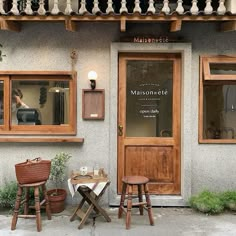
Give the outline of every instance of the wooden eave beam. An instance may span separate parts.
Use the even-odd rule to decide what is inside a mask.
[[[236,20],[234,21],[229,21],[221,23],[220,27],[220,31],[222,32],[235,31],[236,29]]]
[[[123,16],[120,20],[120,30],[121,32],[125,32],[126,30],[126,20]]]
[[[182,24],[182,20],[176,20],[172,22],[171,21],[170,31],[172,32],[176,32],[181,30]]]
[[[76,30],[76,22],[75,22],[70,19],[66,19],[65,22],[65,27],[67,31],[76,32],[77,28]]]
[[[7,30],[16,32],[20,32],[21,30],[21,26],[18,22],[7,20],[0,20],[0,29],[3,30]]]

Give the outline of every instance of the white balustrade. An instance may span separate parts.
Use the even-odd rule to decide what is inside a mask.
[[[50,4],[49,5],[49,10],[52,15],[56,15],[61,12],[59,7],[63,7],[64,14],[69,15],[73,12],[73,8],[77,12],[75,5],[75,1],[78,9],[78,5],[80,1],[80,7],[78,13],[81,15],[89,13],[86,7],[87,5],[87,0],[80,0],[82,1],[74,0],[49,0]],[[185,0],[177,0],[173,3],[169,3],[173,1],[163,0],[160,8],[159,9],[166,14],[170,14],[171,11],[174,10],[179,14],[184,14],[185,10],[183,6]],[[19,15],[20,11],[24,11],[28,15],[33,15],[32,4],[32,0],[26,0],[26,5],[18,6],[18,0],[9,0],[12,1],[12,7],[9,11],[15,15]],[[226,12],[226,4],[231,0],[218,0],[219,4],[217,10],[217,15],[224,15]],[[204,14],[209,15],[213,14],[213,8],[212,6],[213,0],[205,0]],[[106,0],[107,6],[106,10],[105,10],[107,14],[114,13],[115,11],[114,4],[117,3],[115,0]],[[192,15],[199,15],[198,0],[192,0],[191,3],[190,11]],[[133,0],[134,7],[132,13],[142,13],[141,0]],[[37,11],[38,15],[46,15],[45,4],[45,0],[39,0],[39,7]],[[148,0],[149,7],[145,13],[150,13],[155,14],[156,12],[155,0]],[[127,0],[120,0],[121,8],[120,6],[119,12],[120,14],[124,13],[128,13]],[[92,14],[97,14],[102,11],[99,7],[99,0],[93,0]],[[0,0],[0,14],[6,14],[4,7],[5,0]],[[236,4],[233,0],[231,4]],[[173,9],[172,4],[175,8],[177,9]]]
[[[183,4],[183,0],[179,0],[177,1],[177,5],[176,12],[180,13],[178,14],[183,14],[184,12],[184,8],[182,4]]]
[[[56,15],[60,12],[58,4],[58,0],[54,0],[53,9],[52,7],[51,14]]]
[[[12,5],[12,7],[10,11],[11,12],[15,15],[19,15],[19,11],[17,7],[17,0],[13,0]]]
[[[140,0],[135,0],[135,6],[133,10],[134,14],[136,12],[141,13],[142,11],[140,5]]]
[[[28,15],[32,15],[33,13],[33,11],[31,7],[31,0],[27,0],[26,2],[26,6],[24,12]]]
[[[86,0],[81,0],[81,6],[79,10],[79,14],[83,14],[88,13],[87,9],[86,8]]]
[[[219,6],[217,10],[217,13],[220,15],[224,15],[226,11],[225,2],[225,0],[219,0]]]
[[[3,7],[3,0],[0,0],[0,12],[1,14],[5,14],[6,13]]]
[[[40,15],[45,15],[46,13],[46,11],[44,7],[44,0],[39,0],[39,7],[37,13]]]
[[[151,12],[151,13],[155,14],[156,8],[155,10],[154,4],[154,0],[149,0],[149,6],[147,10],[147,12]]]
[[[98,14],[97,13],[101,12],[98,5],[99,3],[99,1],[98,0],[94,0],[94,6],[92,10],[93,15],[94,14]]]
[[[66,15],[70,15],[71,13],[72,12],[73,12],[71,4],[71,0],[67,0],[66,5],[66,7],[64,13]]]
[[[121,3],[120,13],[127,13],[128,11],[127,7],[126,6],[126,0],[122,0]]]
[[[164,4],[162,10],[160,10],[166,14],[169,14],[170,13],[169,0],[164,0],[163,3]]]
[[[192,7],[190,9],[191,14],[193,15],[197,15],[199,11],[199,9],[197,5],[198,0],[192,0]]]
[[[207,15],[209,15],[213,13],[213,8],[211,4],[212,0],[206,0],[206,5],[204,9],[204,13]]]
[[[106,12],[107,14],[112,13],[114,13],[114,10],[112,6],[113,3],[112,0],[108,0],[108,6],[106,10]]]

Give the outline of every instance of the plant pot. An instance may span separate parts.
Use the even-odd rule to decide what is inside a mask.
[[[65,208],[65,201],[67,194],[66,190],[64,189],[57,189],[57,195],[55,195],[56,191],[56,189],[50,189],[52,190],[48,190],[47,193],[49,199],[50,205],[51,213],[58,213],[62,212]]]

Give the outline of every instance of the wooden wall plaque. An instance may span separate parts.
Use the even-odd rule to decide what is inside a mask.
[[[86,120],[104,120],[105,104],[105,93],[104,89],[97,89],[93,90],[89,89],[83,89],[82,92],[82,118]]]

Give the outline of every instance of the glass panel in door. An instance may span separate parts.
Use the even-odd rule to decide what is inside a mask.
[[[127,70],[126,99],[126,137],[172,137],[173,132],[172,121],[173,113],[172,109],[173,93],[173,61],[167,60],[129,60],[127,63]]]

